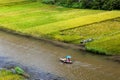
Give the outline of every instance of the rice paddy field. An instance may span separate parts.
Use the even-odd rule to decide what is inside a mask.
[[[66,8],[59,6],[51,5],[47,5],[40,2],[32,2],[24,0],[3,0],[5,1],[0,0],[0,29],[8,29],[15,32],[33,36],[36,37],[40,37],[49,39],[56,40],[69,43],[76,44],[80,44],[81,39],[82,40],[85,40],[90,38],[94,39],[94,41],[87,43],[85,46],[87,50],[97,53],[102,53],[109,55],[119,55],[120,53],[119,51],[120,49],[118,46],[120,46],[119,37],[120,39],[120,12],[119,10],[109,11],[100,10],[80,9]],[[12,4],[10,5],[5,5],[7,4]],[[17,1],[17,5],[16,3]]]
[[[52,5],[51,6],[50,5],[46,5],[39,2],[32,2],[32,3],[28,3],[28,4],[26,3],[26,4],[22,4],[21,5],[19,4],[19,5],[15,5],[15,6],[7,6],[0,8],[0,16],[1,18],[0,18],[0,23],[2,23],[1,26],[4,26],[5,28],[10,28],[10,29],[16,30],[16,31],[25,31],[26,30],[27,31],[27,28],[28,30],[33,30],[34,29],[35,30],[37,27],[41,27],[41,31],[38,32],[42,32],[42,31],[45,32],[43,31],[41,26],[45,27],[43,25],[46,25],[47,27],[46,28],[49,27],[50,28],[50,26],[47,26],[47,24],[50,25],[50,22],[52,24],[51,26],[53,25],[58,25],[62,23],[59,23],[59,21],[65,21],[70,19],[77,18],[77,17],[81,17],[81,16],[87,16],[87,15],[90,15],[90,14],[93,15],[93,14],[101,13],[105,11],[101,11],[99,10],[97,11],[97,10],[85,10],[83,9],[83,10],[78,10],[78,9],[68,9],[69,8],[57,7],[57,6],[52,6]],[[53,27],[51,27],[51,29],[49,29],[49,34],[51,31]],[[48,31],[45,30],[44,28],[45,31],[46,31],[46,33],[44,33],[45,34],[48,33]],[[58,27],[57,30],[54,30],[56,31],[60,29]],[[55,23],[55,24],[52,24],[52,23]],[[57,22],[56,24],[55,22]],[[34,29],[34,27],[36,28]],[[75,16],[75,15],[77,15]],[[64,25],[64,24],[63,24]]]
[[[119,55],[120,53],[120,47],[119,49],[120,44],[119,39],[120,41],[120,18],[116,18],[116,19],[109,20],[101,22],[88,25],[79,27],[72,29],[67,30],[56,33],[56,35],[54,35],[55,38],[62,41],[70,43],[79,44],[80,42],[80,41],[89,39],[93,39],[93,42],[88,42],[86,45],[86,49],[95,53],[105,54],[110,55]]]

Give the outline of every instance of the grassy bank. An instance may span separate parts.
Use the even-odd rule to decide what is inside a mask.
[[[25,80],[22,76],[15,74],[14,74],[10,71],[6,70],[2,69],[4,70],[0,70],[0,80]]]
[[[23,0],[19,0],[21,2],[18,4],[6,5],[2,5],[8,1],[9,1],[9,4],[12,3],[10,0],[5,0],[5,2],[0,1],[0,4],[2,4],[1,8],[0,6],[0,27],[1,29],[4,28],[11,30],[12,30],[15,32],[21,33],[29,35],[36,37],[41,37],[45,38],[52,39],[69,43],[78,44],[80,44],[80,41],[85,40],[91,38],[95,39],[94,40],[93,42],[86,44],[86,49],[90,51],[103,53],[108,54],[120,54],[118,46],[120,42],[118,41],[119,37],[120,23],[120,11],[109,11],[97,10],[79,9],[65,8],[60,6],[48,5],[38,2],[29,2],[21,3]],[[113,44],[111,43],[114,39],[115,40]],[[16,1],[18,1],[17,0],[13,0]],[[114,36],[109,36],[112,35]],[[114,45],[114,49],[113,47]]]
[[[106,25],[110,27],[108,28],[113,30],[111,32],[109,29],[110,33],[109,34],[105,34],[105,35],[92,42],[87,44],[86,47],[87,50],[90,51],[97,53],[111,55],[120,55],[120,46],[119,48],[120,44],[120,40],[119,42],[120,38],[120,18],[118,18],[113,20],[108,24]],[[116,31],[115,29],[116,27]]]
[[[119,33],[114,35],[107,36],[101,39],[95,41],[87,44],[86,46],[87,50],[92,52],[97,53],[111,55],[120,55],[120,46],[119,48],[120,44],[120,41],[119,43],[120,37],[120,30]]]

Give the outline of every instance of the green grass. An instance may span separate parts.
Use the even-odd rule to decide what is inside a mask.
[[[22,76],[15,74],[14,75],[11,71],[5,70],[0,70],[0,80],[25,80]]]

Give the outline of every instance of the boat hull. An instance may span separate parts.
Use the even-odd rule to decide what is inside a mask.
[[[67,62],[65,58],[61,58],[59,59],[62,63],[71,64],[72,64],[72,61],[68,62]]]

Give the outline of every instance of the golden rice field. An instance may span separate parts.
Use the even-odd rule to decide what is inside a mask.
[[[83,40],[91,38],[95,39],[99,39],[105,36],[119,32],[120,32],[120,18],[115,18],[117,19],[114,19],[98,23],[96,23],[89,25],[79,27],[75,28],[62,31],[59,32],[55,34],[51,34],[57,39],[58,38],[60,40],[64,40],[65,42],[69,42],[70,41],[71,43],[72,39],[68,40],[69,39],[63,39],[67,37],[67,36],[72,38],[73,36],[73,42],[76,43],[80,43],[80,40]]]

